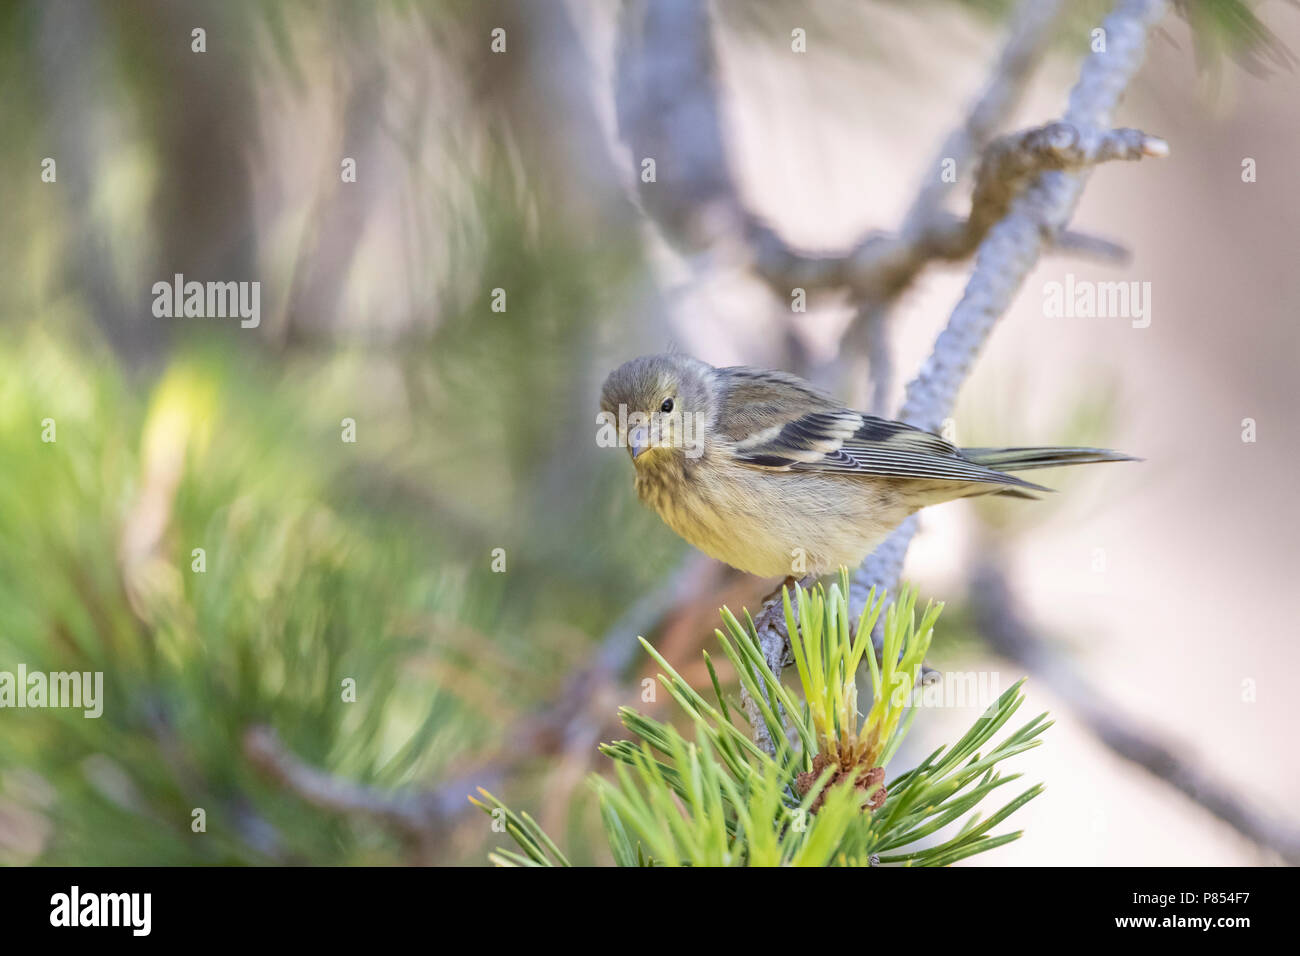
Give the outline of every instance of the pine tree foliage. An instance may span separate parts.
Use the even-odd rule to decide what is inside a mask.
[[[658,679],[675,704],[681,727],[623,707],[619,716],[632,738],[603,745],[602,752],[613,760],[613,775],[593,777],[611,853],[617,865],[768,866],[946,865],[1018,839],[1022,831],[992,832],[1043,789],[1034,784],[984,818],[976,811],[994,792],[1020,778],[999,769],[1005,760],[1037,745],[1050,722],[1044,713],[993,743],[1023,702],[1022,680],[1004,692],[955,744],[937,749],[917,766],[890,778],[889,765],[917,713],[918,677],[942,606],[929,605],[918,616],[915,590],[905,589],[886,612],[884,595],[873,595],[852,629],[847,604],[847,571],[836,584],[782,594],[801,694],[781,683],[765,662],[749,615],[743,623],[725,607],[716,640],[753,700],[777,748],[771,755],[755,744],[744,711],[727,697],[712,658],[704,653],[711,684],[708,694],[695,690],[644,638],[641,644],[663,670]],[[519,850],[499,850],[490,857],[497,865],[568,866],[566,856],[528,815],[515,813],[485,790],[475,803],[504,824]],[[857,708],[859,663],[867,662],[872,700],[864,716]],[[880,657],[870,652],[872,625],[885,613],[884,642]]]

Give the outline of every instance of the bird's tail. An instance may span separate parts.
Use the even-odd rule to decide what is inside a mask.
[[[1078,447],[1027,447],[1023,448],[965,448],[961,450],[962,456],[972,462],[999,471],[1015,471],[1089,463],[1119,461],[1140,461],[1141,459],[1112,450]]]

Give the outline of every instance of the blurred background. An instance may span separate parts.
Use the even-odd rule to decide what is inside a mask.
[[[640,632],[695,681],[721,605],[754,607],[771,586],[698,557],[635,499],[627,457],[594,442],[599,383],[623,359],[676,346],[714,363],[781,365],[865,406],[877,390],[891,414],[963,290],[970,259],[930,264],[894,296],[879,331],[894,353],[892,377],[866,367],[850,295],[809,284],[805,313],[763,266],[763,237],[803,250],[847,250],[872,230],[896,230],[1031,4],[952,2],[713,3],[518,2],[28,1],[0,5],[0,601],[0,670],[104,672],[104,712],[0,709],[0,862],[8,864],[480,864],[503,839],[465,799],[479,785],[532,813],[579,863],[609,862],[587,776],[607,769],[594,744],[618,735],[616,707],[663,708],[642,698]],[[1300,204],[1294,185],[1300,16],[1287,3],[1185,2],[1160,25],[1116,121],[1167,139],[1171,158],[1096,169],[1072,225],[1125,247],[1129,258],[1051,254],[1041,261],[979,360],[951,425],[963,445],[1092,444],[1123,449],[1146,461],[1045,476],[1061,493],[1041,502],[955,503],[926,513],[904,576],[946,606],[929,663],[942,671],[994,673],[1004,688],[1028,672],[1029,706],[1057,718],[1042,747],[1016,760],[1048,792],[1016,816],[1026,838],[978,859],[984,864],[1268,864],[1297,859],[1299,649],[1292,611],[1300,512],[1295,494]],[[1056,119],[1107,3],[1064,3],[999,133]],[[1066,278],[1150,282],[1152,323],[1044,316],[1044,288]],[[260,320],[155,317],[153,285],[179,273],[194,281],[260,281]],[[899,766],[960,734],[979,709],[947,707],[920,715]],[[969,171],[941,198],[954,213],[968,209]]]

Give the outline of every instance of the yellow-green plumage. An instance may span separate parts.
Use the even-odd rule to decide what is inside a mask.
[[[935,434],[847,409],[795,375],[746,367],[716,368],[685,355],[646,356],[626,363],[609,375],[602,390],[601,409],[615,418],[635,412],[655,420],[658,431],[648,448],[639,434],[630,445],[626,432],[619,435],[633,453],[637,493],[671,528],[702,551],[738,569],[763,576],[826,573],[842,565],[855,566],[898,524],[921,507],[971,495],[1000,493],[1031,497],[1027,492],[1047,490],[990,467],[1017,469],[1131,459],[1115,452],[1086,448],[959,449]]]

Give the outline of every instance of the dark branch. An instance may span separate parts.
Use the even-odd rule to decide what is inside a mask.
[[[1105,695],[1105,691],[1084,681],[1070,660],[1038,637],[1037,629],[1023,617],[1002,569],[1004,563],[994,549],[984,549],[984,557],[971,572],[970,599],[975,626],[993,650],[1045,679],[1052,691],[1062,698],[1106,747],[1171,786],[1265,850],[1277,853],[1291,865],[1300,865],[1300,832],[1285,822],[1268,817],[1194,761],[1180,754],[1176,748],[1163,742]]]

